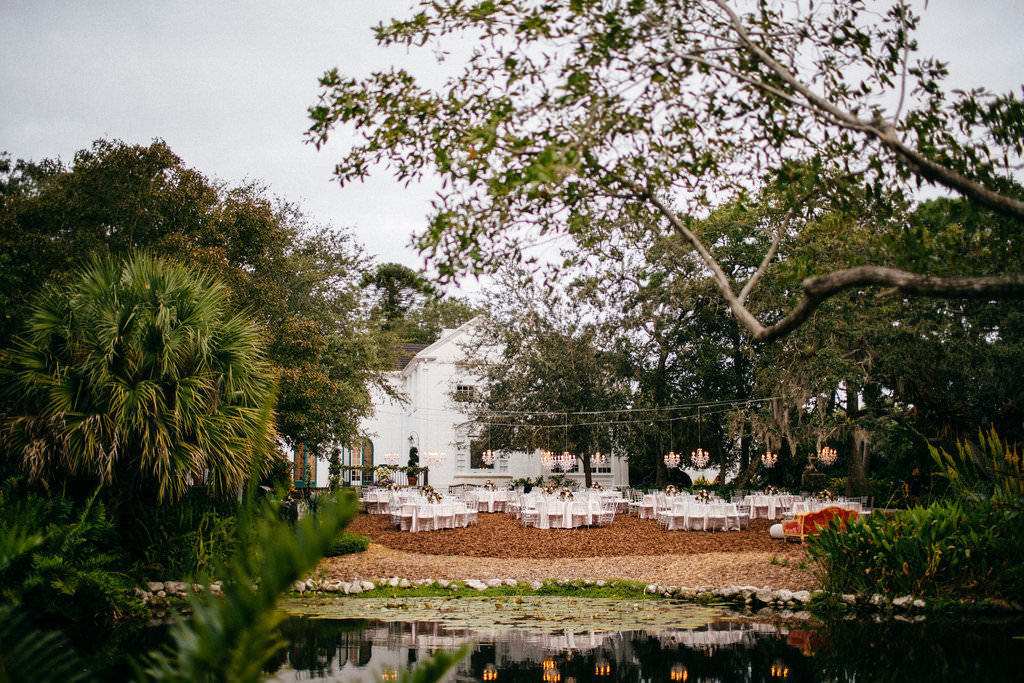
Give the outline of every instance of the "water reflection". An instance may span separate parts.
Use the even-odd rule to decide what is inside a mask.
[[[521,630],[491,632],[449,627],[442,623],[315,619],[296,617],[284,622],[283,633],[292,644],[277,657],[267,671],[279,681],[306,680],[368,681],[397,679],[399,672],[438,649],[453,649],[468,641],[476,642],[472,652],[445,681],[542,681],[556,683],[674,681],[817,681],[821,680],[930,681],[957,678],[975,681],[1015,680],[1024,650],[1024,641],[1012,635],[1024,633],[1021,622],[964,624],[944,622],[910,623],[899,621],[873,622],[841,620],[812,627],[791,628],[747,621],[719,621],[702,628],[681,630],[541,633]]]

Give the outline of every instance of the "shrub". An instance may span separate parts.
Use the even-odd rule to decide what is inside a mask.
[[[844,531],[832,524],[810,540],[807,553],[817,562],[824,589],[835,592],[875,593],[926,596],[987,595],[1018,599],[1024,587],[1024,537],[1018,530],[1019,512],[990,502],[949,501],[898,512],[891,517],[876,513],[866,518],[848,523]]]
[[[147,572],[156,578],[190,580],[213,574],[217,566],[226,562],[232,555],[237,544],[236,527],[239,504],[236,499],[218,499],[209,496],[203,488],[197,487],[191,490],[179,501],[140,507],[130,516],[122,514],[122,531],[127,551],[131,553]]]
[[[103,504],[95,495],[81,505],[60,496],[48,499],[25,489],[22,480],[12,478],[5,481],[0,489],[0,602],[15,608],[40,626],[95,623],[137,612],[142,605],[130,596],[131,581],[122,571],[128,564],[120,551],[114,527]]]
[[[366,550],[370,542],[369,538],[348,532],[342,532],[330,546],[325,554],[326,557],[333,557],[362,552]]]

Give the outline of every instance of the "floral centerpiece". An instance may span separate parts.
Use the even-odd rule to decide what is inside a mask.
[[[392,483],[393,470],[386,466],[382,465],[374,468],[374,479],[378,485],[384,486],[388,483]]]
[[[593,482],[590,488],[593,490],[602,491],[604,490],[604,487],[598,482]]]
[[[435,490],[433,490],[430,492],[425,494],[425,497],[428,503],[437,503],[441,502],[443,495]]]
[[[701,503],[711,503],[713,499],[713,495],[710,490],[706,489],[699,489],[694,495],[695,501]]]
[[[574,496],[573,492],[567,488],[563,488],[559,493],[558,497],[562,500],[573,500]]]
[[[551,484],[544,486],[543,491],[544,495],[551,495],[555,494],[558,490],[558,486]]]
[[[484,490],[492,491],[496,490],[497,487],[493,481],[487,480],[483,485]]]
[[[396,491],[400,488],[397,483],[390,479],[387,479],[382,481],[377,481],[378,485],[382,486],[390,491]]]
[[[836,501],[836,494],[828,489],[822,489],[818,494],[818,498],[824,501]]]
[[[679,492],[676,486],[670,484],[665,487],[664,492],[667,495],[677,495]]]
[[[776,487],[770,484],[764,487],[764,493],[767,495],[778,495],[781,491]]]

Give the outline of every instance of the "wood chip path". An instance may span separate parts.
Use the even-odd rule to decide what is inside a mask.
[[[347,530],[370,537],[373,542],[367,552],[325,560],[320,568],[330,577],[345,580],[357,578],[368,580],[395,576],[412,580],[429,578],[454,580],[500,578],[524,580],[563,579],[624,579],[689,587],[748,585],[796,590],[817,588],[819,584],[811,572],[770,562],[773,554],[794,556],[799,552],[797,546],[768,537],[769,522],[753,520],[749,530],[716,533],[665,531],[655,521],[620,515],[610,527],[546,530],[523,527],[506,514],[481,514],[476,527],[412,533],[392,529],[386,516],[360,514]]]

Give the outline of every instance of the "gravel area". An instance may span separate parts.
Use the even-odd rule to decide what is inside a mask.
[[[417,533],[401,532],[390,528],[387,517],[361,514],[347,530],[370,537],[374,541],[365,553],[326,559],[320,569],[331,578],[348,581],[357,578],[367,580],[396,576],[412,580],[429,578],[454,580],[500,578],[524,580],[563,579],[625,579],[689,587],[747,585],[798,590],[818,589],[818,582],[810,572],[770,562],[773,555],[796,554],[797,547],[769,537],[767,521],[753,521],[750,530],[717,533],[665,531],[653,521],[621,516],[610,527],[567,530],[524,528],[505,514],[480,514],[478,527]]]

